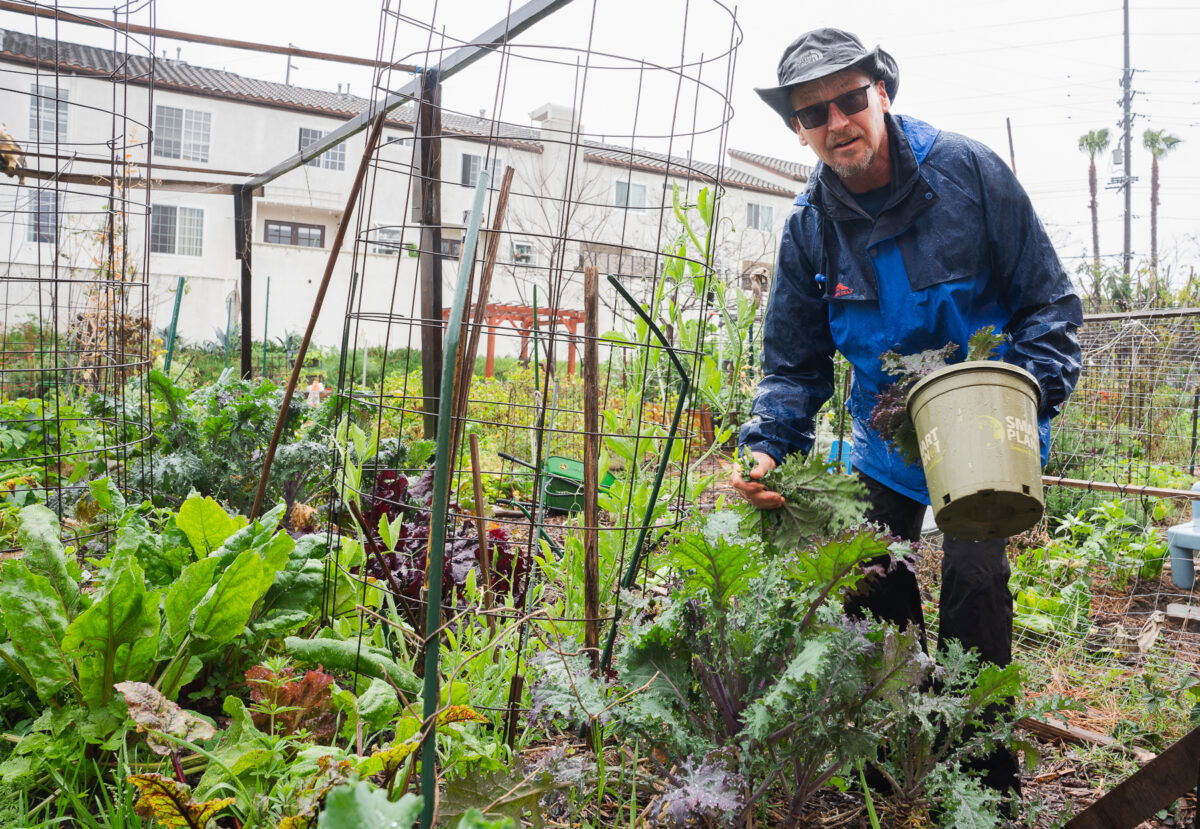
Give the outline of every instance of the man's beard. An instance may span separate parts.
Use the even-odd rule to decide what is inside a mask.
[[[865,172],[870,167],[875,155],[874,149],[867,147],[867,151],[856,160],[848,163],[839,163],[835,161],[827,162],[828,166],[841,178],[849,178]],[[858,138],[865,143],[867,137],[863,134],[856,135],[830,136],[830,143],[835,146],[830,146],[830,150],[834,151],[836,144],[842,143],[849,139]]]

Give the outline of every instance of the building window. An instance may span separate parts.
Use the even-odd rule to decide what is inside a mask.
[[[467,154],[461,155],[461,167],[460,184],[474,188],[477,184],[481,170],[485,168],[493,175],[489,183],[489,189],[495,189],[497,185],[495,173],[499,168],[499,157],[493,157],[486,160],[483,156]]]
[[[35,84],[31,86],[30,101],[30,140],[37,142],[65,141],[67,137],[67,109],[69,97],[68,90]]]
[[[615,185],[614,206],[636,209],[645,208],[647,204],[646,193],[646,185],[625,181],[617,181]]]
[[[345,170],[345,147],[344,142],[338,144],[306,162],[306,166],[337,170]],[[299,128],[299,150],[302,151],[325,136],[326,132],[321,130],[308,128]]]
[[[370,237],[371,241],[370,253],[386,255],[398,255],[401,246],[402,236],[402,229],[393,227],[378,227],[373,230]]]
[[[155,105],[155,126],[153,143],[154,155],[159,157],[202,162],[208,163],[211,125],[211,113],[175,107]]]
[[[527,242],[513,242],[513,263],[520,265],[533,265],[535,260],[535,253],[534,244]]]
[[[58,193],[53,190],[32,190],[29,202],[29,217],[28,240],[32,242],[53,244],[57,242],[58,217]]]
[[[462,239],[448,238],[443,237],[441,240],[441,254],[445,257],[457,260],[461,257]]]
[[[151,214],[151,235],[150,248],[151,252],[193,256],[201,256],[203,252],[203,236],[204,214],[203,209],[158,205],[152,205]]]
[[[461,184],[471,187],[475,187],[477,185],[479,174],[483,164],[483,157],[477,155],[463,154],[461,164]]]
[[[264,239],[265,243],[320,248],[324,246],[325,226],[317,225],[271,220],[265,220]]]
[[[752,203],[747,203],[747,224],[749,228],[761,231],[769,232],[773,230],[773,210],[772,206]]]

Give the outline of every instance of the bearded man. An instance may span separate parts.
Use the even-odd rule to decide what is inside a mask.
[[[765,487],[759,479],[793,453],[808,453],[814,443],[814,416],[834,392],[834,351],[844,355],[854,370],[848,405],[852,427],[851,464],[866,485],[870,504],[867,517],[905,539],[917,541],[929,498],[922,467],[909,463],[869,425],[876,397],[893,380],[881,368],[880,355],[890,350],[907,355],[957,342],[961,354],[974,331],[990,325],[1007,336],[1000,357],[1031,372],[1040,388],[1039,429],[1043,465],[1049,449],[1049,425],[1077,382],[1081,363],[1075,331],[1082,321],[1082,305],[1022,187],[1002,160],[984,144],[893,112],[899,74],[895,59],[878,47],[868,52],[856,35],[828,27],[803,34],[786,49],[778,67],[778,86],[755,90],[820,161],[784,228],[763,329],[763,373],[750,418],[741,430],[740,443],[757,461],[747,481],[735,470],[731,483],[757,508],[782,507],[783,497]],[[1002,666],[1011,663],[1013,610],[1005,539],[971,541],[947,536],[944,543],[938,641],[959,640],[986,661]],[[916,625],[924,642],[924,621],[916,576],[905,567],[894,567],[846,605],[850,615],[870,614],[903,627]],[[986,785],[1020,793],[1016,759],[1001,750],[981,763]]]

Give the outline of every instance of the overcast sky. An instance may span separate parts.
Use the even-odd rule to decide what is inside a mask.
[[[1120,2],[1087,0],[980,2],[976,0],[925,0],[919,4],[879,0],[826,3],[750,0],[728,10],[706,0],[578,0],[525,35],[501,79],[497,60],[448,82],[443,97],[447,107],[474,114],[482,109],[522,124],[541,102],[579,103],[586,131],[612,137],[632,130],[641,136],[683,131],[697,110],[701,139],[677,141],[673,149],[694,148],[697,158],[716,161],[721,102],[730,70],[732,116],[725,139],[730,147],[808,162],[815,160],[757,98],[751,87],[774,84],[774,68],[783,48],[799,33],[825,24],[845,28],[892,53],[901,70],[895,110],[977,138],[1009,159],[1005,118],[1011,119],[1017,170],[1071,270],[1091,252],[1086,156],[1076,149],[1079,135],[1106,126],[1118,138],[1123,15]],[[1184,0],[1134,0],[1131,7],[1131,62],[1135,72],[1134,255],[1149,255],[1149,156],[1140,143],[1145,128],[1165,129],[1184,140],[1162,163],[1159,250],[1164,262],[1183,269],[1200,263],[1200,7]],[[271,0],[157,0],[159,27],[340,53],[425,63],[427,35],[403,18],[430,23],[450,41],[472,37],[504,15],[508,0],[439,0],[434,21],[431,0],[389,0],[395,15],[381,15],[381,0],[342,0],[336,4]],[[157,50],[188,61],[276,81],[284,80],[287,58],[159,40]],[[294,58],[291,83],[333,90],[340,83],[365,96],[372,87],[371,70]],[[1101,253],[1120,259],[1124,200],[1115,190],[1100,191]],[[688,63],[704,57],[703,87],[643,64],[677,64],[682,54]],[[53,24],[3,12],[0,26],[53,36]],[[105,44],[104,33],[64,24],[58,30],[61,39]],[[735,66],[719,56],[730,44],[734,9],[742,34]],[[1101,187],[1121,171],[1109,152],[1097,162]],[[534,63],[533,55],[554,60],[552,64]]]

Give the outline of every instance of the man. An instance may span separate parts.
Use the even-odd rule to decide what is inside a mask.
[[[868,517],[902,538],[917,540],[929,497],[922,469],[907,462],[868,425],[877,394],[894,379],[884,374],[878,357],[889,349],[905,355],[956,342],[964,355],[969,335],[989,324],[1008,335],[1001,358],[1031,371],[1040,386],[1039,422],[1043,464],[1049,449],[1049,424],[1079,378],[1080,354],[1074,331],[1082,320],[1082,306],[1025,192],[1002,161],[982,144],[891,111],[898,87],[898,68],[892,57],[878,47],[868,53],[855,35],[829,27],[804,34],[787,48],[778,67],[779,86],[756,90],[821,161],[785,226],[764,327],[763,371],[750,420],[742,428],[740,442],[758,462],[746,481],[735,471],[731,483],[761,509],[779,508],[783,497],[766,489],[759,479],[791,454],[812,449],[814,416],[833,393],[833,351],[842,352],[854,369],[849,401],[853,443],[851,462],[869,490]],[[989,662],[1006,666],[1012,659],[1012,601],[1004,539],[975,542],[945,538],[938,641],[956,638]],[[866,612],[901,626],[915,624],[925,634],[916,576],[897,567],[846,607],[851,615]],[[1020,789],[1015,761],[1004,751],[985,763],[985,782],[998,789]]]

